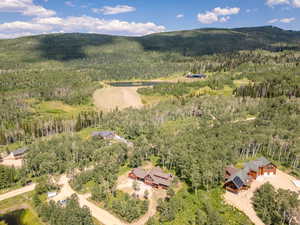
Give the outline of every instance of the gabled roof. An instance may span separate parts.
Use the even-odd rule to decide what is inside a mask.
[[[111,136],[115,136],[115,134],[113,132],[109,131],[99,131],[101,132],[95,131],[97,132],[93,132],[92,135],[93,137],[100,136],[104,138],[107,137]]]
[[[171,180],[169,179],[165,179],[155,176],[151,175],[153,176],[149,175],[152,179],[154,181],[152,182],[158,185],[162,185],[161,184],[165,186],[170,186],[171,184]]]
[[[147,172],[144,170],[140,168],[136,168],[132,170],[132,173],[136,174],[134,175],[137,176],[139,178],[143,179],[147,176]]]
[[[247,174],[251,171],[259,172],[258,171],[260,167],[263,167],[268,165],[272,163],[264,157],[261,157],[261,158],[249,162],[245,164],[244,168],[233,173],[232,174],[228,179],[226,183],[231,182],[232,182],[237,186],[235,187],[239,188],[242,186],[247,184],[249,179],[251,179],[251,177]],[[235,171],[232,168],[228,167],[226,168],[226,172],[229,168],[230,173],[231,172]]]
[[[172,175],[164,172],[163,171],[161,168],[157,167],[156,167],[152,169],[151,169],[148,175],[152,178],[153,182],[158,185],[163,184],[161,185],[169,186],[171,185]]]
[[[164,173],[162,169],[157,167],[155,167],[148,172],[140,168],[136,168],[132,170],[132,173],[139,178],[143,179],[147,178],[152,180],[152,182],[158,185],[162,185],[169,186],[171,185],[172,177],[172,175],[170,174]]]
[[[149,173],[149,175],[154,176],[160,177],[166,179],[170,179],[172,177],[171,174],[164,173],[162,169],[158,167],[154,167],[156,168],[151,169]]]
[[[249,182],[247,182],[249,178],[248,173],[248,169],[245,169],[245,168],[241,170],[234,174],[230,177],[229,178],[227,182],[233,182],[236,186],[238,188],[242,187],[242,186],[247,184]]]
[[[257,172],[260,167],[263,167],[272,163],[264,157],[262,157],[256,160],[254,160],[245,164],[245,168],[249,169],[247,170],[249,171],[253,171]]]
[[[225,171],[229,173],[231,175],[236,174],[239,170],[233,166],[229,166],[225,168]]]
[[[28,149],[27,147],[23,147],[23,148],[18,149],[12,152],[13,156],[16,156],[24,154]]]

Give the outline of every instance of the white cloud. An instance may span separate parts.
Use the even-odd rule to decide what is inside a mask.
[[[104,7],[99,9],[95,8],[94,8],[91,10],[95,13],[100,13],[106,15],[113,15],[118,14],[131,12],[136,11],[136,8],[132,7],[133,6],[123,5],[118,5],[113,7],[111,6],[104,6]]]
[[[293,18],[284,18],[280,20],[280,22],[285,23],[290,23],[296,20],[294,19],[296,18],[291,17]]]
[[[286,18],[278,19],[276,18],[268,21],[269,24],[270,22],[270,24],[279,22],[282,23],[290,23],[296,20],[294,19],[296,18],[292,17],[290,18]]]
[[[270,24],[271,24],[275,23],[279,21],[278,19],[272,19],[267,22]]]
[[[55,11],[46,9],[44,7],[37,5],[33,3],[33,0],[1,0],[0,3],[0,12],[11,12],[20,13],[27,16],[31,16],[46,17],[52,16],[56,14]]]
[[[184,15],[183,14],[179,14],[175,16],[177,17],[176,18],[180,19],[184,17]]]
[[[40,18],[36,18],[29,22],[22,22],[18,21],[9,23],[0,24],[0,31],[1,35],[0,38],[5,38],[22,36],[25,34],[37,34],[65,32],[76,32],[97,33],[112,34],[135,35],[144,35],[158,32],[162,32],[166,30],[164,26],[160,26],[155,24],[151,22],[145,23],[141,23],[131,22],[116,20],[107,20],[86,16],[82,16],[80,17],[72,17],[62,18],[56,17]]]
[[[52,28],[46,25],[29,22],[17,21],[13,22],[0,24],[0,31],[5,33],[10,32],[19,32],[21,31],[32,32],[36,31],[41,32],[50,31],[51,29]]]
[[[75,7],[75,4],[71,1],[65,1],[65,5],[66,5],[70,7]]]
[[[290,4],[289,0],[266,0],[266,4],[271,7],[275,6],[276,5]]]
[[[230,19],[230,15],[234,15],[239,13],[240,12],[240,8],[224,8],[216,7],[218,8],[214,8],[212,11],[208,11],[205,13],[199,13],[197,17],[199,22],[203,23],[204,24],[210,24],[216,22],[226,22]]]
[[[210,23],[218,22],[219,18],[218,17],[215,13],[211,12],[207,12],[203,14],[200,14],[202,13],[198,14],[197,18],[198,16],[198,21],[204,24],[212,24]]]
[[[300,8],[300,0],[293,0],[292,3],[293,6],[297,8]]]
[[[217,15],[225,16],[230,15],[238,14],[240,10],[240,8],[222,8],[218,7],[214,9],[213,8],[213,12]]]

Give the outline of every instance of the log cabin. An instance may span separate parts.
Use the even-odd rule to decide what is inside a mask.
[[[246,163],[243,169],[239,170],[228,167],[225,170],[225,183],[224,185],[225,189],[234,193],[238,193],[242,190],[246,190],[246,189],[250,188],[252,181],[262,176],[269,176],[276,175],[277,166],[262,156],[261,158]]]
[[[133,169],[129,174],[129,177],[133,179],[139,180],[145,183],[146,184],[151,186],[155,188],[164,189],[168,189],[172,183],[173,177],[171,174],[166,173],[165,174],[161,168],[156,167],[148,171],[148,172],[142,169],[138,168]]]

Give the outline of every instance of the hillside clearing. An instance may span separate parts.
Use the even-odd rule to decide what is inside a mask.
[[[96,105],[97,109],[102,110],[108,112],[113,110],[117,108],[121,110],[127,108],[131,107],[135,108],[139,108],[143,107],[142,101],[138,93],[137,92],[138,87],[106,87],[108,88],[99,89],[94,92],[93,96],[94,104]]]

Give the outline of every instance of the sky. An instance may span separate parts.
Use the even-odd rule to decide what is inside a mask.
[[[262,26],[270,25],[290,30],[300,30],[300,0],[184,0],[64,0],[0,0],[0,38],[12,38],[31,35],[53,33],[65,33],[78,32],[136,36],[140,36],[160,32],[195,29],[208,27],[227,28]]]

